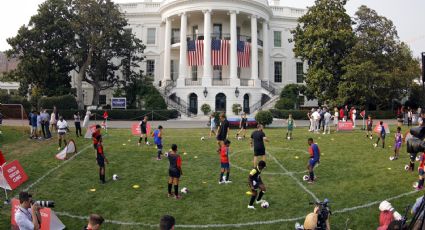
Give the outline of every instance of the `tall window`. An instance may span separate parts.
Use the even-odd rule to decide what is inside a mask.
[[[150,76],[154,76],[155,72],[155,61],[153,60],[146,60],[146,74]]]
[[[274,31],[274,47],[280,47],[282,46],[281,39],[282,35],[281,37],[281,31]]]
[[[198,29],[198,25],[194,25],[193,27],[192,25],[192,32],[193,36],[192,34],[192,40],[196,40],[197,39]]]
[[[99,95],[99,105],[106,105],[106,95]]]
[[[174,81],[177,79],[178,73],[178,67],[179,63],[176,61],[175,60],[171,60],[170,65],[170,79]]]
[[[156,28],[148,28],[147,31],[147,44],[155,44],[156,42]]]
[[[299,105],[302,106],[304,105],[305,101],[305,96],[300,95],[298,101],[299,99]]]
[[[213,79],[216,80],[222,80],[222,66],[214,66],[213,69]]]
[[[282,62],[277,61],[275,62],[274,63],[274,81],[278,83],[281,83],[282,81]]]
[[[296,65],[296,71],[297,83],[303,83],[304,81],[303,63],[301,62],[297,62]]]
[[[171,32],[172,35],[171,40],[171,44],[179,43],[180,41],[180,29],[178,28],[173,28]]]
[[[241,77],[241,67],[237,67],[237,76],[239,80]]]
[[[198,70],[197,66],[192,66],[191,70],[192,74],[191,72],[192,80],[193,81],[197,81],[198,79],[197,74],[197,70]]]
[[[222,24],[213,24],[213,33],[212,38],[215,39],[213,38],[217,39],[221,39],[222,37]]]

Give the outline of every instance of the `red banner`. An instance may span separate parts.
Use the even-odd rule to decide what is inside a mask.
[[[139,136],[141,135],[140,124],[141,123],[133,123],[131,127],[131,129],[132,135]],[[148,136],[151,131],[151,127],[150,123],[147,123],[146,129]]]
[[[0,187],[2,187],[6,189],[13,190],[26,181],[28,178],[18,160],[15,160],[10,163],[5,165],[2,169],[3,175],[0,176]]]
[[[353,129],[353,123],[348,121],[347,122],[339,121],[338,124],[338,131],[352,131]]]
[[[95,124],[90,126],[89,126],[84,137],[84,138],[91,139],[92,137],[92,132],[93,134],[96,130],[96,126]]]
[[[62,222],[58,219],[55,213],[49,208],[42,208],[41,210],[40,208],[41,222],[41,230],[49,230],[64,229],[65,227]],[[16,223],[15,218],[15,213],[19,207],[20,204],[18,199],[12,199],[11,206],[11,223],[12,229],[16,229],[17,230],[19,229]]]
[[[0,166],[1,166],[6,163],[6,161],[3,154],[1,150],[0,151]]]

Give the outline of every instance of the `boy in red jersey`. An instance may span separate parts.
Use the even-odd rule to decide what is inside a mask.
[[[107,158],[106,158],[104,154],[102,142],[101,136],[99,133],[100,137],[100,141],[97,144],[96,150],[97,148],[96,160],[99,167],[99,177],[102,184],[106,183],[105,176],[105,161],[108,165],[109,163],[109,162]]]
[[[418,180],[417,185],[416,185],[413,187],[417,190],[422,190],[424,185],[424,181],[425,175],[424,177],[425,171],[424,172],[425,168],[425,151],[420,157],[420,164],[418,168],[419,179]]]
[[[233,182],[230,179],[230,168],[229,157],[230,143],[232,143],[228,140],[225,140],[221,147],[220,151],[221,165],[221,171],[219,180],[219,184],[229,183]],[[224,178],[224,173],[226,173],[226,175]]]
[[[171,150],[170,152],[166,154],[166,156],[169,160],[169,170],[168,191],[168,197],[173,197],[172,191],[172,187],[174,184],[174,196],[177,200],[181,199],[181,196],[179,196],[178,191],[179,179],[182,174],[182,167],[181,169],[182,164],[182,160],[180,156],[177,152],[177,146],[176,144],[172,144]]]

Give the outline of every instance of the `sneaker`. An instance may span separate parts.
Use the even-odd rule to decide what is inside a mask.
[[[416,186],[415,189],[417,191],[419,191],[423,189],[423,186]]]
[[[225,184],[227,182],[225,181],[219,181],[218,184]]]
[[[61,148],[62,147],[58,147],[57,150],[59,151]]]
[[[181,200],[182,198],[182,196],[178,195],[174,197],[176,200]]]
[[[142,144],[139,142],[138,145],[139,146]]]
[[[260,204],[266,201],[262,199],[258,201],[256,201],[256,204]]]
[[[168,196],[168,198],[170,198],[174,197],[174,194],[170,193],[166,196]]]
[[[371,135],[370,137],[371,141],[373,138]]]
[[[324,135],[327,133],[325,132],[321,133]]]
[[[252,209],[255,210],[255,207],[253,206],[248,205],[247,207],[248,209]]]
[[[162,158],[158,158],[155,160],[159,161],[163,159]]]
[[[225,182],[226,184],[231,183],[233,182],[230,180],[226,180]]]
[[[306,183],[310,184],[314,184],[314,180],[308,180],[308,182]]]

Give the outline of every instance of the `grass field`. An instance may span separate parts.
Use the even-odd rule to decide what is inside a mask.
[[[233,229],[239,226],[244,229],[293,229],[295,221],[304,222],[303,217],[314,209],[309,203],[316,197],[322,200],[328,197],[334,214],[331,218],[332,229],[345,229],[346,225],[351,229],[377,229],[379,213],[378,208],[379,201],[413,191],[411,184],[417,179],[417,173],[408,173],[403,169],[408,160],[404,145],[399,161],[388,161],[392,151],[394,126],[386,144],[386,149],[372,147],[372,142],[360,131],[327,135],[311,134],[304,128],[295,129],[293,141],[284,140],[286,129],[266,129],[265,133],[270,138],[270,142],[266,147],[268,152],[267,167],[262,176],[268,190],[264,198],[271,204],[269,209],[248,210],[246,206],[249,200],[247,182],[248,171],[252,165],[252,153],[248,139],[241,141],[234,139],[235,130],[231,130],[231,172],[232,184],[218,185],[219,163],[215,141],[211,139],[201,141],[200,136],[207,136],[208,129],[164,129],[164,145],[167,150],[172,143],[178,144],[183,160],[183,172],[180,187],[188,187],[191,192],[178,201],[167,197],[168,160],[156,161],[154,145],[137,147],[138,137],[131,136],[130,130],[118,129],[110,130],[104,141],[105,152],[110,162],[106,169],[108,183],[101,185],[98,181],[98,169],[90,140],[78,139],[70,135],[76,141],[79,153],[75,158],[65,163],[54,158],[57,152],[56,140],[46,141],[32,141],[22,136],[22,131],[15,127],[3,127],[3,135],[0,135],[0,147],[8,160],[19,159],[29,177],[29,181],[19,188],[24,189],[54,167],[61,166],[29,189],[35,198],[41,200],[53,200],[57,203],[54,210],[68,229],[81,229],[86,223],[85,217],[92,213],[99,213],[109,220],[119,221],[120,223],[105,223],[104,229],[153,229],[163,214],[171,214],[177,219],[177,229],[190,227],[198,229],[205,225],[216,225],[217,229]],[[307,148],[307,137],[313,137],[320,147],[322,153],[320,166],[315,170],[319,179],[315,184],[310,185],[302,181],[308,159]],[[421,193],[411,193],[390,201],[394,207],[403,215],[405,206],[412,203]],[[10,206],[2,205],[0,213],[0,229],[10,229]],[[116,173],[122,178],[117,181],[112,181],[111,176]],[[139,190],[131,187],[136,184],[140,185]],[[10,195],[16,195],[19,191],[13,191]],[[184,149],[188,155],[182,155]],[[97,192],[90,192],[93,187]]]

